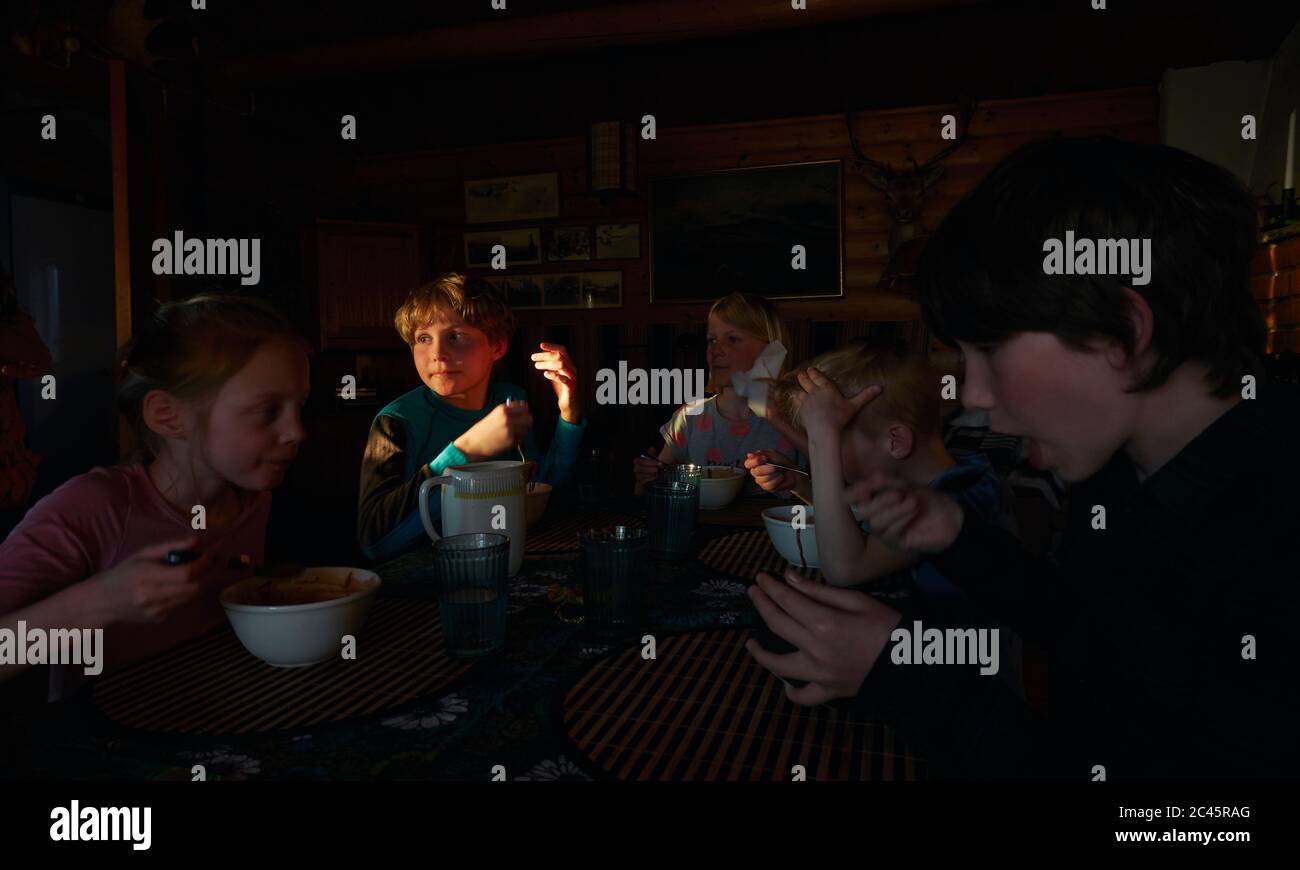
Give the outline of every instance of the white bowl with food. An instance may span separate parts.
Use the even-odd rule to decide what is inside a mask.
[[[376,573],[362,569],[343,567],[313,567],[284,578],[251,577],[233,584],[222,592],[220,601],[237,636],[248,651],[268,664],[278,667],[301,667],[320,663],[341,656],[344,635],[356,636],[364,624],[381,581]]]
[[[525,502],[525,510],[526,528],[531,528],[544,515],[552,490],[552,484],[536,482],[529,482],[526,487]]]
[[[700,510],[715,510],[725,507],[733,501],[741,491],[748,476],[747,470],[721,465],[710,465],[703,468],[699,482],[700,491],[699,506]]]
[[[768,535],[779,554],[795,567],[819,568],[819,557],[815,533],[814,507],[801,505],[770,507],[761,513]],[[804,512],[803,528],[795,528],[794,521],[797,509]]]

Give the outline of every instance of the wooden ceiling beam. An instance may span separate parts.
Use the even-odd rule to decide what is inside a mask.
[[[221,64],[221,72],[235,84],[390,71],[424,66],[573,54],[583,51],[734,36],[739,34],[807,27],[874,16],[970,5],[988,0],[808,0],[806,10],[794,10],[790,0],[642,0],[632,3],[513,18],[507,10],[497,21],[477,22],[421,32],[305,47],[283,52],[232,58]]]

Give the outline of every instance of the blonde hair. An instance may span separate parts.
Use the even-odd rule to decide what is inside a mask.
[[[204,293],[186,300],[164,303],[134,334],[118,353],[116,368],[118,377],[116,404],[129,423],[134,442],[124,452],[136,461],[146,462],[158,456],[162,440],[143,421],[143,401],[150,392],[158,389],[184,401],[201,402],[215,395],[228,379],[242,369],[262,345],[279,339],[297,345],[310,357],[311,347],[281,312],[263,299],[229,294]],[[206,425],[207,408],[200,411],[200,425]]]
[[[791,345],[789,333],[772,303],[765,298],[752,294],[736,292],[718,299],[710,308],[709,314],[768,343],[779,340],[788,352]],[[784,374],[791,368],[788,353],[779,373]]]
[[[410,292],[395,314],[394,324],[400,336],[410,346],[414,345],[417,331],[451,312],[455,312],[469,325],[482,330],[491,341],[503,340],[508,342],[513,334],[516,324],[513,312],[494,287],[484,279],[451,272]]]
[[[771,386],[778,413],[788,420],[802,426],[801,417],[793,399],[802,389],[797,380],[798,371],[814,366],[836,385],[845,396],[853,396],[872,384],[880,384],[884,390],[858,413],[854,423],[873,435],[891,422],[901,422],[909,425],[920,439],[941,433],[941,409],[937,372],[924,358],[914,355],[904,355],[892,350],[874,349],[865,343],[857,343],[819,355],[798,367],[796,371],[784,376]]]

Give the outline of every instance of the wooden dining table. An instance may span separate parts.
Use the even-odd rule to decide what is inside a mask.
[[[357,638],[358,658],[291,670],[272,668],[246,653],[228,626],[94,683],[94,689],[68,701],[22,712],[16,726],[31,738],[16,775],[36,779],[193,779],[200,768],[205,779],[692,780],[904,780],[925,778],[925,759],[887,718],[834,705],[803,707],[788,700],[781,680],[756,664],[742,646],[760,620],[746,592],[755,572],[786,567],[762,529],[761,510],[784,502],[768,497],[743,498],[718,512],[700,512],[690,559],[649,563],[646,622],[618,636],[592,633],[583,622],[577,530],[595,526],[645,523],[640,503],[579,504],[572,495],[557,490],[545,516],[530,530],[523,568],[510,582],[505,650],[481,660],[454,660],[443,649],[430,554],[426,547],[372,567],[383,580],[365,627]]]

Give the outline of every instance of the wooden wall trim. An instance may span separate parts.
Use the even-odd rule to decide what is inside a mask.
[[[109,95],[111,122],[112,184],[115,268],[115,310],[117,347],[122,347],[132,335],[132,315],[128,196],[128,162],[126,116],[126,71],[124,62],[119,59],[110,59]]]

